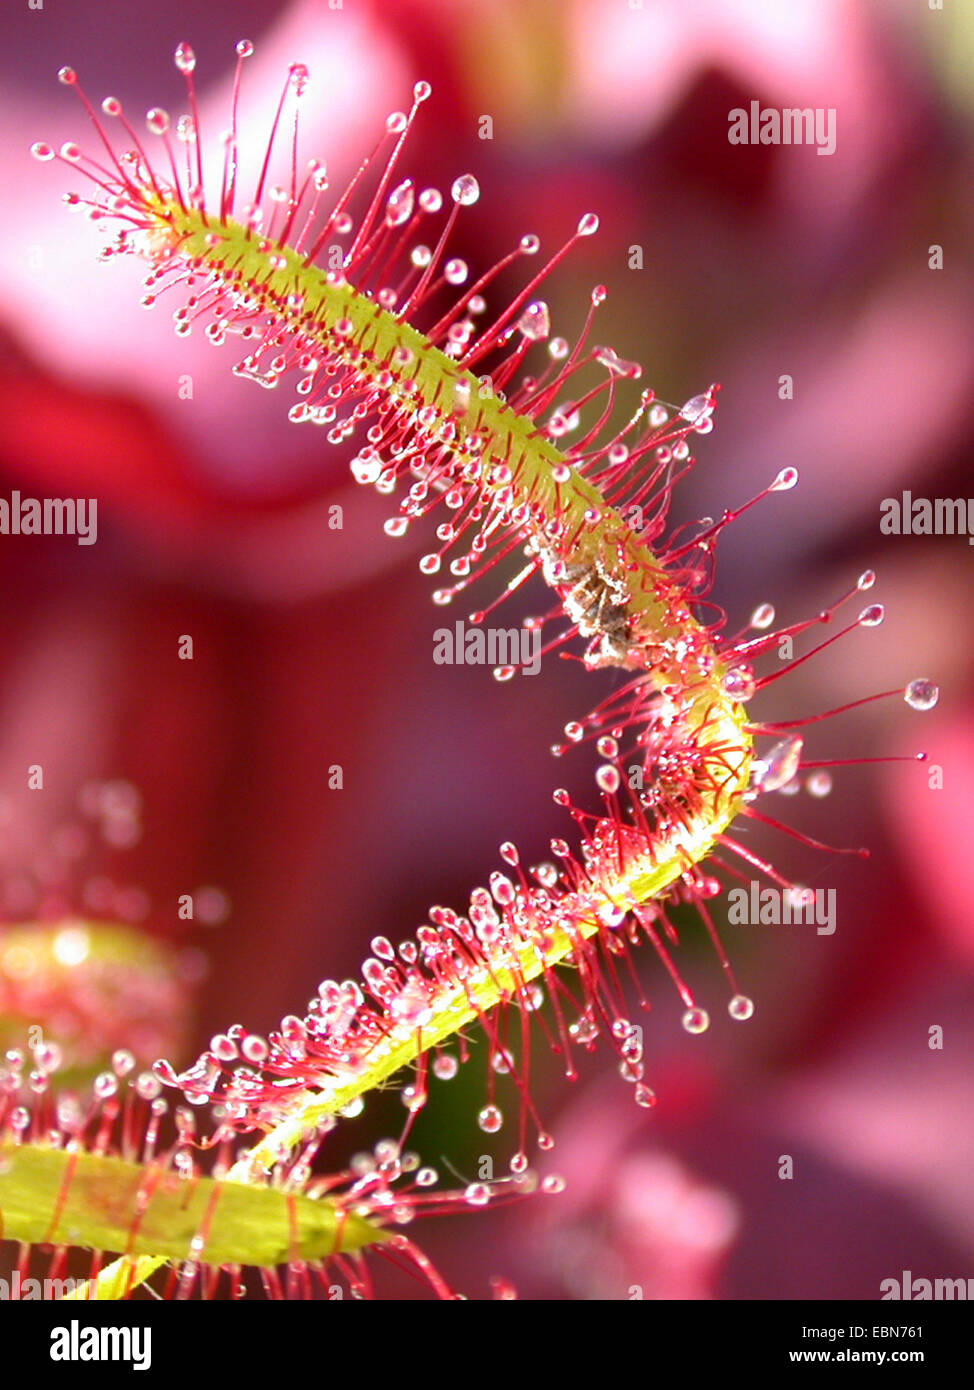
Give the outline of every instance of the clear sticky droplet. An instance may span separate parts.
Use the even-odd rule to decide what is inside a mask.
[[[304,63],[293,63],[289,66],[288,73],[289,83],[296,96],[301,97],[306,90],[309,77],[309,70]]]
[[[161,108],[155,107],[148,110],[145,117],[147,129],[153,134],[164,135],[168,131],[170,124],[170,118],[168,112]]]
[[[600,223],[598,215],[590,212],[582,216],[577,227],[577,234],[580,236],[589,236],[594,234],[598,231]]]
[[[600,789],[607,794],[613,794],[618,790],[620,783],[620,777],[617,768],[611,764],[603,764],[597,770],[595,780]]]
[[[741,1022],[753,1016],[755,1006],[753,1000],[746,996],[737,993],[728,1003],[728,1012],[731,1018]]]
[[[453,183],[451,189],[451,196],[454,202],[463,206],[469,206],[474,204],[479,200],[480,190],[477,179],[472,174],[465,174],[458,177]]]
[[[501,1111],[496,1105],[490,1104],[481,1109],[477,1118],[478,1127],[484,1132],[491,1134],[498,1132],[503,1126],[503,1116]]]
[[[911,708],[921,711],[925,711],[933,708],[939,700],[939,687],[931,681],[924,679],[915,679],[909,683],[904,692],[904,700]]]
[[[408,221],[413,212],[415,192],[413,182],[407,179],[396,187],[388,196],[386,203],[385,223],[389,226],[396,226]]]
[[[518,331],[525,337],[532,341],[540,341],[546,339],[550,332],[550,319],[548,305],[543,301],[539,300],[529,304],[518,320],[517,325]]]
[[[794,737],[776,743],[764,758],[754,761],[752,773],[752,786],[758,787],[762,792],[776,791],[792,781],[798,771],[803,745],[802,737]]]
[[[439,1079],[445,1081],[451,1080],[457,1075],[459,1068],[458,1060],[454,1055],[447,1053],[441,1053],[433,1061],[432,1068],[434,1075]]]
[[[726,671],[722,681],[722,686],[725,692],[735,700],[743,702],[749,700],[756,692],[756,682],[752,671],[746,667],[737,667]]]
[[[750,625],[753,629],[764,630],[771,626],[775,618],[775,608],[769,603],[762,603],[753,611],[750,621]]]
[[[708,1013],[699,1007],[691,1007],[686,1010],[682,1017],[682,1026],[689,1034],[701,1034],[709,1028],[710,1021]]]
[[[174,61],[178,70],[185,74],[190,74],[195,70],[196,62],[195,52],[189,44],[182,42],[177,46],[174,56]]]
[[[825,769],[818,769],[810,774],[806,780],[805,787],[808,794],[818,799],[824,798],[831,792],[833,784],[832,776]]]
[[[681,417],[696,425],[711,416],[714,410],[714,404],[709,393],[704,393],[693,397],[682,406],[678,413]]]
[[[799,474],[797,469],[793,467],[789,467],[780,471],[770,486],[770,491],[783,491],[793,489],[799,480]]]
[[[878,626],[883,622],[885,614],[883,605],[879,604],[873,604],[862,610],[857,620],[860,625],[870,627]]]
[[[359,455],[351,461],[350,468],[355,481],[363,485],[369,485],[376,482],[382,470],[382,463],[380,459],[364,455]]]

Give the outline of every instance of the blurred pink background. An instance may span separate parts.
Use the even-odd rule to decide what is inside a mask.
[[[972,608],[974,553],[963,537],[886,537],[878,529],[884,496],[968,497],[972,486],[974,17],[961,6],[750,0],[518,0],[270,3],[212,0],[206,7],[87,0],[69,7],[4,7],[0,272],[0,495],[98,497],[99,542],[1,536],[0,803],[5,829],[0,906],[10,922],[90,910],[93,880],[107,914],[127,918],[182,953],[185,1060],[233,1020],[264,1031],[308,1000],[320,978],[354,973],[374,934],[407,935],[435,901],[461,908],[511,837],[533,863],[568,826],[549,794],[560,783],[592,796],[589,762],[554,763],[547,748],[598,696],[573,664],[547,661],[539,677],[498,687],[485,669],[433,665],[430,584],[416,569],[422,537],[394,543],[381,533],[391,503],[349,482],[346,453],[285,419],[294,389],[264,392],[231,376],[232,351],[173,336],[167,303],[146,315],[137,263],[98,265],[99,232],[61,206],[68,171],[29,159],[30,141],[81,138],[85,120],[54,75],[70,62],[94,98],[116,94],[134,117],[153,103],[183,109],[171,50],[184,38],[196,46],[205,138],[224,127],[234,41],[255,40],[243,102],[253,164],[288,61],[311,68],[304,152],[325,158],[336,187],[421,76],[435,85],[405,164],[438,187],[469,168],[481,180],[481,205],[463,221],[456,252],[484,268],[530,230],[554,247],[591,208],[603,222],[547,287],[557,332],[577,332],[592,284],[610,289],[598,330],[670,402],[723,383],[715,433],[698,444],[699,467],[675,503],[681,521],[743,502],[788,464],[801,469],[801,487],[754,510],[722,539],[717,595],[737,629],[767,599],[786,623],[812,614],[874,566],[886,624],[853,635],[761,698],[757,713],[786,720],[926,676],[943,687],[938,709],[922,716],[891,700],[809,730],[809,757],[928,753],[944,788],[913,762],[838,769],[830,798],[793,797],[780,814],[810,835],[872,849],[865,863],[747,831],[789,876],[837,891],[838,930],[726,928],[725,941],[757,1014],[746,1026],[728,1021],[717,962],[691,927],[681,956],[714,1025],[702,1038],[682,1033],[679,1001],[648,953],[638,962],[654,1008],[641,1022],[658,1108],[642,1112],[603,1049],[569,1086],[539,1044],[534,1095],[558,1142],[540,1167],[567,1177],[564,1196],[414,1228],[453,1284],[477,1298],[502,1274],[527,1298],[877,1298],[882,1278],[974,1276],[974,936]],[[415,1146],[469,1176],[487,1142],[474,1123],[483,1092],[482,1055],[434,1093]],[[83,788],[107,780],[138,788],[140,835],[126,847],[95,836],[66,878],[44,866],[55,833],[84,822]],[[728,144],[727,112],[755,98],[765,105],[836,108],[837,151]],[[216,884],[231,903],[223,924],[177,921],[177,896]],[[376,1100],[335,1152],[397,1130],[402,1112],[393,1094]],[[44,765],[44,794],[26,791],[26,767]],[[344,530],[327,529],[328,504],[344,506]],[[179,635],[193,635],[195,660],[176,659]],[[944,246],[944,270],[928,269],[928,246]],[[794,376],[794,400],[778,399],[783,373]],[[332,764],[344,767],[344,789],[328,790]],[[927,1047],[931,1026],[943,1026],[943,1050]]]

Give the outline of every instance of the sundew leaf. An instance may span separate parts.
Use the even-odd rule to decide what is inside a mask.
[[[56,1244],[178,1260],[203,1260],[212,1267],[229,1263],[269,1269],[294,1260],[318,1260],[386,1240],[389,1234],[364,1218],[327,1200],[252,1184],[201,1177],[184,1178],[160,1165],[134,1163],[118,1157],[75,1153],[36,1144],[0,1145],[0,1237],[24,1242]]]

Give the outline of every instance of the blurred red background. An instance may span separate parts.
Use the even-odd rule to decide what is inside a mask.
[[[974,899],[971,604],[974,555],[963,537],[883,537],[878,512],[884,496],[967,497],[971,488],[974,19],[960,6],[745,0],[415,1],[128,5],[121,0],[86,0],[69,8],[4,8],[0,313],[0,495],[98,497],[98,545],[82,548],[66,538],[1,537],[0,904],[9,922],[91,913],[128,920],[176,949],[184,1015],[172,1019],[172,1043],[184,1061],[233,1020],[264,1031],[305,1003],[322,977],[354,974],[373,934],[407,935],[435,901],[462,907],[510,837],[533,863],[567,826],[549,796],[555,784],[591,789],[591,766],[551,761],[562,724],[591,706],[591,683],[571,663],[547,662],[538,678],[497,686],[484,669],[433,665],[430,584],[416,569],[422,538],[393,543],[381,533],[390,503],[350,484],[346,454],[286,420],[290,391],[263,392],[231,375],[232,351],[173,337],[165,306],[145,315],[136,263],[98,265],[99,233],[62,208],[63,173],[28,159],[30,141],[80,138],[85,122],[54,76],[69,61],[94,97],[117,94],[130,112],[181,101],[170,53],[182,38],[196,46],[205,135],[223,127],[235,40],[253,38],[244,133],[259,142],[288,61],[311,68],[304,153],[323,156],[338,186],[420,76],[435,85],[406,164],[438,187],[470,168],[483,192],[456,245],[475,267],[487,267],[528,230],[555,246],[590,208],[603,220],[548,286],[556,332],[577,332],[592,284],[609,287],[598,336],[644,364],[644,381],[672,402],[722,382],[717,424],[675,506],[683,521],[744,501],[788,464],[801,469],[801,488],[752,512],[723,537],[716,594],[737,629],[767,599],[785,622],[811,615],[873,566],[886,624],[851,636],[762,698],[758,713],[788,719],[926,676],[943,687],[937,710],[921,717],[898,701],[868,706],[809,733],[810,756],[865,757],[927,750],[944,787],[913,762],[838,769],[830,798],[794,797],[785,818],[812,836],[871,847],[870,861],[820,856],[796,843],[751,835],[796,880],[837,889],[838,930],[726,928],[727,945],[757,1014],[745,1027],[727,1020],[717,964],[691,930],[683,954],[715,1026],[700,1039],[681,1032],[679,1001],[648,954],[639,964],[654,1007],[642,1022],[658,1108],[642,1112],[602,1050],[571,1086],[540,1056],[534,1094],[558,1141],[542,1165],[568,1178],[566,1194],[511,1211],[455,1217],[417,1233],[455,1285],[481,1298],[492,1274],[508,1275],[525,1298],[877,1298],[883,1277],[974,1274],[974,1021]],[[483,1081],[477,1061],[435,1092],[415,1137],[423,1157],[471,1173],[486,1142],[474,1123]],[[728,111],[750,102],[836,108],[837,151],[728,144]],[[112,843],[86,809],[107,784],[137,789],[136,826]],[[177,897],[216,884],[231,904],[223,922],[179,922]],[[355,1124],[354,1147],[398,1128],[402,1107],[384,1095]],[[26,790],[29,764],[44,765],[44,794]],[[176,659],[180,635],[193,635],[194,661]],[[328,505],[344,507],[344,529],[327,529]],[[782,373],[794,377],[794,400],[778,398]],[[944,247],[944,269],[928,268],[930,245]],[[777,1176],[783,1154],[794,1156],[794,1179]],[[50,860],[72,826],[81,839]]]

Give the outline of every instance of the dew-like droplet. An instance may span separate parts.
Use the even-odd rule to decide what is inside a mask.
[[[525,337],[532,341],[540,341],[546,339],[550,332],[550,319],[548,307],[545,301],[540,300],[530,303],[518,319],[517,328]]]
[[[937,703],[939,698],[939,687],[931,681],[924,679],[915,679],[908,684],[904,691],[904,700],[911,708],[921,711],[932,709]]]
[[[161,1089],[161,1082],[150,1072],[141,1072],[135,1083],[135,1089],[137,1093],[143,1100],[150,1101],[154,1100],[159,1096]]]
[[[148,109],[145,120],[147,128],[152,134],[163,135],[169,130],[170,122],[170,117],[167,111],[158,107]]]
[[[474,204],[478,201],[480,194],[479,183],[472,174],[465,174],[458,177],[453,183],[451,189],[451,196],[454,202],[463,206],[469,206]]]
[[[619,789],[620,781],[618,769],[613,764],[602,764],[596,771],[595,780],[600,789],[607,794],[613,794]]]
[[[594,234],[598,231],[600,223],[598,215],[592,212],[583,215],[579,221],[577,228],[577,234],[580,236],[589,236]]]
[[[634,1092],[634,1098],[637,1104],[643,1108],[651,1108],[655,1106],[657,1102],[656,1094],[649,1087],[642,1083],[636,1085]]]
[[[39,141],[32,144],[30,148],[31,155],[37,160],[41,162],[46,162],[54,158],[54,150],[48,143]]]
[[[775,492],[793,489],[799,479],[799,474],[797,469],[793,467],[789,467],[780,471],[770,486],[769,491]]]
[[[262,1036],[255,1034],[249,1034],[240,1042],[240,1049],[243,1056],[250,1063],[258,1065],[264,1061],[269,1054],[269,1046],[267,1042]]]
[[[627,915],[627,909],[620,904],[607,901],[598,908],[598,917],[604,924],[612,929],[618,929],[625,922]]]
[[[189,44],[182,42],[177,46],[174,56],[174,61],[178,70],[185,74],[190,74],[194,71],[196,64],[196,57],[193,49]]]
[[[694,424],[698,424],[712,415],[714,410],[714,403],[709,392],[695,396],[686,402],[680,409],[678,415]]]
[[[444,1081],[452,1080],[457,1074],[459,1067],[458,1059],[451,1053],[440,1053],[435,1058],[432,1064],[433,1075]]]
[[[492,1134],[498,1132],[503,1126],[503,1116],[501,1110],[495,1105],[489,1104],[480,1110],[477,1119],[478,1127],[486,1133]]]
[[[762,603],[753,611],[750,621],[750,626],[757,630],[765,630],[771,626],[775,618],[775,608],[769,603]]]
[[[39,1043],[33,1050],[34,1062],[39,1071],[45,1075],[51,1075],[59,1069],[62,1061],[62,1052],[57,1043],[48,1041]]]
[[[383,529],[385,534],[393,538],[400,538],[405,535],[408,527],[408,520],[404,517],[394,517],[386,520],[383,525]]]
[[[762,792],[775,791],[791,782],[798,770],[803,746],[803,739],[797,736],[777,742],[764,757],[755,761],[752,772],[752,786],[759,787]]]
[[[859,625],[869,627],[874,627],[878,626],[883,622],[885,614],[883,605],[879,604],[873,604],[862,610],[857,620]]]
[[[121,115],[122,109],[121,103],[116,97],[105,97],[101,104],[102,110],[105,115],[112,117],[117,117]]]
[[[112,1055],[112,1068],[117,1076],[124,1077],[130,1074],[136,1066],[136,1059],[133,1053],[127,1049],[118,1049]]]
[[[238,1053],[237,1047],[233,1040],[226,1034],[215,1034],[210,1041],[210,1049],[216,1058],[222,1062],[228,1062],[236,1060]]]
[[[163,1084],[170,1085],[176,1085],[176,1073],[171,1063],[165,1059],[159,1059],[152,1064],[152,1071],[155,1075]]]
[[[805,787],[808,794],[816,798],[823,798],[831,792],[833,783],[832,777],[825,769],[818,769],[810,774],[806,780]]]
[[[875,571],[868,569],[861,574],[857,581],[857,590],[864,591],[870,589],[875,584],[876,578]]]
[[[501,906],[507,906],[513,904],[516,899],[516,891],[512,882],[507,876],[495,871],[490,876],[491,893],[496,903]]]
[[[728,1012],[731,1018],[742,1022],[752,1017],[754,1012],[754,1005],[753,1000],[746,996],[739,994],[735,994],[728,1003]]]
[[[251,41],[244,39],[237,42],[235,49],[236,53],[239,57],[244,58],[251,56],[254,51],[254,46]]]
[[[420,80],[414,84],[413,91],[414,102],[420,103],[428,99],[432,92],[432,86],[427,80]]]
[[[682,1026],[689,1034],[701,1034],[709,1028],[710,1021],[708,1013],[700,1007],[691,1007],[686,1010],[682,1017]]]
[[[465,1201],[472,1206],[486,1206],[490,1199],[490,1189],[485,1183],[472,1183],[467,1186],[464,1192]]]
[[[363,453],[357,456],[351,461],[350,468],[355,481],[364,485],[374,484],[378,479],[382,471],[382,463],[378,456],[366,454],[363,449]]]
[[[747,667],[730,668],[725,674],[722,681],[722,686],[725,692],[735,700],[741,702],[746,701],[753,696],[756,690],[756,682],[752,671]]]
[[[396,187],[388,196],[386,203],[385,223],[391,227],[400,225],[408,221],[413,212],[414,206],[415,190],[412,180],[407,179]]]

